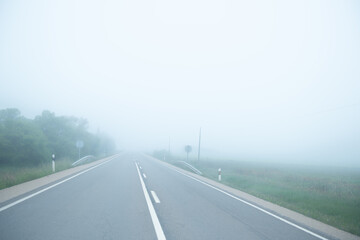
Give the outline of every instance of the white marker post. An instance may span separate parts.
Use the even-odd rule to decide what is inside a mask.
[[[52,154],[52,171],[55,172],[55,154]]]
[[[218,171],[218,181],[221,181],[221,168],[219,168]]]

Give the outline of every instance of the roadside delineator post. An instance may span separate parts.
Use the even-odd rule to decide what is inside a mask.
[[[55,154],[52,154],[52,171],[55,172]]]
[[[221,168],[219,168],[218,171],[218,181],[221,181]]]

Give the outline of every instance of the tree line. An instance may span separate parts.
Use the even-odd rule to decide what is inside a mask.
[[[85,143],[81,151],[84,155],[104,156],[115,152],[115,143],[111,138],[103,134],[93,134],[88,131],[88,123],[86,119],[63,116],[56,116],[55,113],[45,110],[39,115],[32,119],[25,118],[17,108],[9,108],[0,111],[0,165],[38,165],[46,162],[51,161],[51,154],[55,154],[57,159],[68,158],[76,160],[78,157],[78,150],[76,147],[76,141],[80,140]]]

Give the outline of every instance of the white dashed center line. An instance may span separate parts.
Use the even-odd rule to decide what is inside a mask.
[[[140,181],[141,185],[145,198],[150,214],[157,237],[158,240],[166,240],[163,230],[160,223],[153,205],[150,197],[147,190],[144,182],[141,176],[139,168],[137,164],[138,163],[135,163]]]
[[[160,201],[156,193],[157,192],[151,191],[152,196],[154,200],[156,203],[160,203]]]

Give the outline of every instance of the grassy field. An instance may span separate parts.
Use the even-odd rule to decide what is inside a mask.
[[[21,183],[28,181],[48,175],[52,173],[52,163],[50,160],[49,163],[45,164],[35,167],[8,167],[4,166],[0,167],[0,189],[6,188]],[[69,159],[60,159],[56,161],[56,172],[61,171],[70,168],[73,161]]]
[[[238,189],[263,199],[303,214],[335,227],[360,236],[360,169],[341,168],[329,167],[317,167],[277,164],[231,161],[202,160],[201,162],[193,161],[188,162],[203,172],[204,176],[217,181],[217,169],[222,168],[222,183]],[[183,165],[176,163],[176,159],[172,159],[171,163],[184,168]]]

